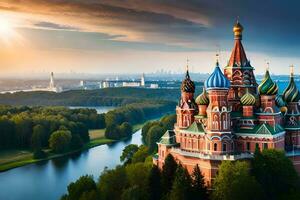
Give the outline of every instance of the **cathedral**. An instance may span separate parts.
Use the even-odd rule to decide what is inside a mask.
[[[262,82],[258,85],[254,75],[254,69],[247,57],[242,44],[242,37],[243,27],[238,21],[233,28],[234,38],[234,45],[231,56],[223,73],[217,60],[213,71],[205,82],[202,93],[195,98],[195,85],[191,78],[187,69],[186,74],[181,86],[181,97],[176,108],[177,121],[174,126],[174,130],[168,130],[161,138],[158,143],[158,153],[153,157],[153,162],[161,168],[167,155],[172,154],[176,161],[181,163],[191,173],[195,165],[199,166],[204,176],[208,187],[213,182],[219,166],[223,160],[235,161],[238,160],[247,160],[251,159],[256,148],[259,147],[260,150],[272,148],[286,151],[286,155],[289,156],[298,172],[300,172],[300,155],[298,149],[300,150],[300,107],[299,102],[300,98],[300,94],[294,80],[293,68],[292,66],[289,83],[282,94],[278,94],[278,85],[273,81],[267,68]]]

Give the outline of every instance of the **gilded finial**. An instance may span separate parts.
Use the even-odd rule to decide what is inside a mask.
[[[219,64],[219,53],[216,53],[215,57],[216,55],[216,62],[218,66]]]
[[[234,32],[235,39],[241,40],[242,38],[243,27],[240,23],[239,21],[239,17],[238,16],[236,23],[233,28],[233,32]]]

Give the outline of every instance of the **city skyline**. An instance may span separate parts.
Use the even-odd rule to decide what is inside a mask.
[[[299,46],[300,42],[297,36],[300,31],[297,25],[300,15],[297,11],[298,2],[294,1],[287,4],[276,1],[261,3],[257,1],[228,1],[224,2],[214,1],[186,1],[182,2],[166,1],[137,1],[133,0],[123,1],[110,1],[78,0],[74,1],[66,0],[53,1],[33,0],[26,1],[0,0],[0,21],[2,25],[0,29],[0,63],[2,75],[21,74],[27,75],[44,72],[53,71],[57,73],[68,73],[72,71],[78,73],[150,73],[161,69],[184,72],[187,58],[189,58],[191,71],[195,73],[209,73],[214,66],[216,52],[220,52],[220,63],[223,68],[229,59],[233,43],[232,27],[238,17],[245,28],[243,42],[248,54],[248,58],[256,69],[255,74],[263,74],[266,67],[266,61],[270,62],[270,72],[276,74],[289,74],[289,65],[294,64],[296,75],[300,72]]]

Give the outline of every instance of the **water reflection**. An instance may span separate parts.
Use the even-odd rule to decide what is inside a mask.
[[[119,158],[123,148],[129,144],[142,144],[141,139],[141,132],[139,129],[132,137],[127,140],[122,141],[100,146],[64,157],[37,163],[14,169],[1,173],[0,174],[0,199],[11,200],[27,199],[36,200],[41,200],[39,199],[48,200],[59,199],[61,195],[66,192],[67,186],[70,182],[74,181],[83,175],[89,174],[94,176],[96,181],[105,167],[112,168],[121,163],[120,162]]]

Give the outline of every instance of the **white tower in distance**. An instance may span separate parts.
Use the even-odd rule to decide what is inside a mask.
[[[141,86],[144,87],[145,87],[145,76],[143,72],[141,79]]]
[[[49,90],[50,88],[51,90],[55,88],[54,81],[54,74],[52,71],[51,73],[49,86]]]

